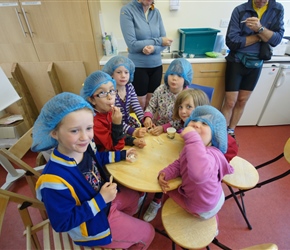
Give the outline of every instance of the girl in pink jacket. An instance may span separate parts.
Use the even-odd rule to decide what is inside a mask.
[[[179,158],[160,172],[158,177],[159,183],[165,194],[168,187],[168,181],[181,175],[182,183],[177,190],[169,191],[167,194],[176,201],[179,205],[192,214],[203,219],[207,219],[216,215],[223,205],[225,198],[221,183],[224,175],[233,173],[233,168],[229,164],[224,155],[227,150],[227,130],[226,121],[222,113],[212,106],[204,105],[196,108],[185,122],[185,127],[181,134],[184,140],[185,144]]]

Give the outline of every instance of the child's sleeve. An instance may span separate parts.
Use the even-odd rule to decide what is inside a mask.
[[[126,160],[126,150],[122,150],[120,151],[112,151],[96,152],[96,157],[100,164],[103,166],[110,163],[118,162],[122,160]]]
[[[148,106],[145,111],[144,116],[144,120],[146,117],[150,117],[152,120],[153,114],[155,114],[158,110],[158,100],[160,89],[160,85],[154,92],[149,102]]]
[[[226,153],[224,154],[228,162],[230,162],[236,155],[237,157],[238,151],[238,145],[236,141],[233,137],[228,134],[228,148]]]

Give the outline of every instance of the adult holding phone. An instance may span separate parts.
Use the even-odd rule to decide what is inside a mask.
[[[166,37],[166,34],[161,15],[158,9],[155,8],[153,0],[131,0],[133,1],[122,7],[120,14],[120,23],[123,36],[127,45],[129,54],[128,57],[132,60],[135,65],[135,70],[133,84],[138,97],[138,99],[143,110],[147,107],[152,94],[156,88],[160,85],[162,77],[162,66],[161,53],[167,46],[171,46],[173,40]]]

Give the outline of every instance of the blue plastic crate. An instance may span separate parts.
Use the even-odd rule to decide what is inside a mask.
[[[185,53],[199,55],[206,53],[204,52],[209,52],[213,51],[213,49],[215,42],[217,34],[221,30],[218,30],[210,28],[180,28],[179,31],[180,35],[179,44],[179,51]]]

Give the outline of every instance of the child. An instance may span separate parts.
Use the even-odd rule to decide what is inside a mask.
[[[133,79],[135,70],[135,66],[133,62],[129,58],[122,56],[114,56],[106,63],[102,70],[103,71],[112,76],[112,78],[116,81],[117,87],[117,93],[115,103],[116,106],[119,107],[122,113],[123,130],[125,134],[126,133],[135,137],[142,138],[146,133],[146,128],[140,128],[140,124],[142,124],[144,114],[139,102],[134,88],[132,84]],[[134,117],[130,116],[130,109],[132,109],[136,115],[139,121],[137,121]]]
[[[173,120],[180,120],[182,127],[183,128],[178,131],[180,133],[183,129],[184,124],[185,120],[189,117],[191,113],[195,108],[195,107],[203,105],[210,105],[210,102],[207,95],[206,96],[205,92],[199,89],[184,89],[177,97],[174,105],[173,112]]]
[[[192,82],[193,72],[191,64],[187,60],[183,58],[179,58],[172,61],[167,70],[165,74],[164,79],[165,84],[160,85],[154,92],[151,98],[148,106],[145,111],[144,116],[144,126],[148,129],[150,129],[150,133],[157,136],[165,132],[168,127],[175,127],[177,130],[182,128],[180,120],[173,121],[172,118],[173,108],[177,95],[184,89]],[[144,221],[150,221],[154,219],[156,215],[158,210],[161,206],[162,193],[156,193],[153,199],[143,217]]]
[[[151,225],[132,216],[136,210],[139,197],[139,193],[120,186],[117,194],[117,185],[107,178],[104,172],[103,165],[110,162],[125,159],[129,153],[136,150],[132,149],[127,151],[105,152],[96,155],[90,145],[93,135],[93,109],[81,96],[65,92],[54,97],[44,105],[34,125],[32,151],[39,151],[45,150],[55,147],[51,156],[36,184],[37,198],[44,202],[52,226],[56,232],[68,232],[75,244],[88,247],[99,246],[107,248],[114,248],[147,249],[154,237],[154,229]]]
[[[166,132],[167,127],[175,127],[177,130],[181,128],[181,125],[179,121],[172,122],[172,116],[173,108],[177,95],[184,89],[192,82],[193,72],[191,64],[187,60],[183,58],[179,58],[172,61],[167,70],[165,74],[164,79],[165,84],[160,85],[154,92],[151,98],[148,106],[145,111],[144,116],[144,126],[147,128],[151,128],[150,132],[154,135],[159,135],[164,132]]]
[[[173,119],[176,120],[181,120],[181,124],[184,125],[184,123],[194,109],[198,106],[206,105],[210,105],[210,103],[207,95],[202,91],[198,89],[187,89],[183,91],[177,96],[177,98],[174,106],[173,115]],[[226,153],[224,154],[229,163],[233,157],[237,155],[238,151],[238,146],[236,141],[233,137],[228,134],[228,148]],[[182,129],[179,131],[178,132],[182,132]]]
[[[96,112],[96,116],[94,118],[94,140],[96,144],[98,151],[102,152],[103,151],[121,150],[126,145],[136,145],[143,147],[144,139],[138,139],[142,142],[135,141],[136,139],[132,137],[126,137],[123,132],[122,118],[122,114],[119,108],[115,106],[116,90],[116,83],[114,79],[106,73],[102,71],[96,71],[87,77],[81,90],[81,96],[91,104]]]
[[[229,164],[223,154],[227,152],[227,128],[225,118],[220,111],[213,107],[208,105],[204,105],[195,108],[185,123],[185,127],[181,134],[184,140],[185,145],[180,155],[179,159],[175,161],[167,167],[160,171],[158,178],[159,184],[165,194],[168,187],[168,181],[181,175],[182,183],[178,190],[170,191],[167,194],[172,198],[182,207],[190,213],[196,216],[204,219],[208,219],[216,215],[223,205],[225,198],[222,187],[221,182],[224,175],[233,173],[233,168]]]

